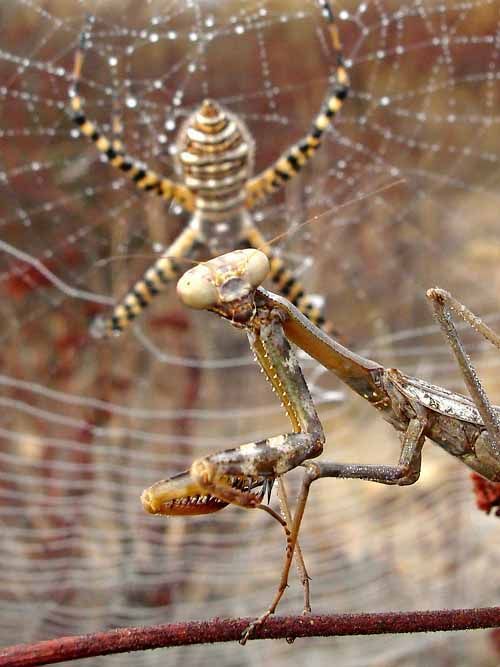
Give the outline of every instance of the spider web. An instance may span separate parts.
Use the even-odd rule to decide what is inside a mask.
[[[120,104],[128,152],[173,176],[173,146],[180,123],[206,95],[216,99],[247,121],[257,145],[257,171],[265,167],[308,128],[334,72],[334,59],[320,11],[314,2],[118,2],[13,0],[0,6],[0,218],[2,346],[0,446],[1,598],[0,640],[4,645],[121,626],[261,613],[274,593],[284,549],[282,532],[262,513],[229,508],[206,518],[167,520],[145,515],[138,500],[143,487],[188,467],[195,457],[289,429],[249,354],[244,337],[209,314],[185,312],[170,289],[123,337],[108,342],[89,339],[88,322],[123,293],[187,222],[183,213],[141,193],[99,158],[93,146],[77,136],[66,110],[72,60],[87,12],[95,17],[81,84],[88,114],[108,130],[114,103]],[[362,3],[342,1],[337,8],[353,91],[312,164],[286,190],[257,211],[256,220],[268,239],[288,231],[275,245],[312,291],[325,296],[327,313],[356,350],[380,362],[461,392],[462,380],[432,320],[424,291],[435,283],[448,289],[497,329],[500,243],[498,219],[500,63],[499,4],[489,0],[399,3],[384,0]],[[354,481],[323,481],[313,486],[300,539],[312,580],[314,612],[416,609],[498,604],[496,522],[476,511],[467,468],[431,444],[425,445],[422,477],[416,486],[397,490]],[[193,647],[86,661],[81,664],[199,664],[244,665],[271,659],[277,665],[322,664],[367,665],[495,664],[494,645],[488,632],[467,634],[282,642],[256,642],[239,651],[235,646]],[[399,450],[395,431],[306,358],[304,364],[329,441],[324,457],[342,461],[394,462]],[[462,332],[492,401],[499,402],[498,353],[466,331]],[[293,576],[279,612],[299,612],[301,588]],[[291,492],[298,477],[290,473]]]

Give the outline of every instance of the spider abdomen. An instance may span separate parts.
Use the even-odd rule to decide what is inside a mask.
[[[196,196],[196,209],[205,217],[215,221],[226,220],[229,212],[243,207],[245,198],[244,185],[252,174],[254,158],[254,143],[247,128],[241,119],[212,100],[204,100],[200,108],[187,119],[179,134],[177,142],[179,167],[182,173],[184,183]]]

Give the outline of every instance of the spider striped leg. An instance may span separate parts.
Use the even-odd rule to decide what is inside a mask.
[[[95,319],[91,326],[91,335],[97,338],[120,334],[138,317],[154,298],[158,294],[168,285],[178,279],[186,269],[182,260],[187,258],[193,253],[198,241],[197,232],[188,226],[165,251],[152,267],[147,270],[143,277],[134,284],[132,288],[114,308],[112,314],[104,317],[100,316]]]
[[[112,131],[112,137],[111,148],[118,154],[124,155],[125,151],[124,145],[122,139],[124,128],[120,108],[119,101],[115,91],[114,90],[112,108],[112,121],[111,125]]]
[[[256,227],[252,226],[245,234],[245,239],[251,247],[258,249],[265,253],[270,261],[270,272],[269,276],[281,294],[291,301],[301,312],[317,326],[327,333],[332,335],[339,336],[338,332],[332,323],[326,320],[323,314],[322,309],[315,305],[312,298],[306,293],[302,284],[286,266],[284,261],[274,253],[270,245],[269,245]]]
[[[328,24],[332,46],[336,53],[337,62],[336,67],[335,83],[333,89],[329,90],[320,112],[316,117],[309,133],[284,153],[280,157],[272,166],[246,183],[246,205],[250,209],[284,186],[292,177],[296,175],[313,156],[321,144],[324,133],[340,110],[348,94],[350,85],[342,54],[342,47],[335,17],[330,5],[327,0],[319,0],[323,14]]]
[[[79,46],[75,55],[72,78],[73,82],[69,92],[71,112],[73,120],[79,128],[80,133],[90,139],[95,145],[97,149],[108,161],[111,165],[126,174],[129,179],[141,190],[152,192],[166,200],[176,202],[188,211],[193,211],[195,205],[193,193],[186,187],[160,175],[125,153],[122,144],[117,135],[121,132],[121,122],[114,108],[112,133],[113,139],[108,138],[100,131],[95,123],[86,117],[84,109],[84,101],[80,94],[80,80],[85,54],[87,34],[89,27],[89,23],[82,32]]]

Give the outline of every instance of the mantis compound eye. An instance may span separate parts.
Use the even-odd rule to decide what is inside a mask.
[[[189,307],[195,309],[206,309],[216,304],[219,299],[219,294],[214,282],[214,277],[212,272],[202,264],[187,271],[179,280],[177,284],[177,292],[182,302]]]
[[[245,275],[245,277],[252,286],[253,287],[259,286],[266,278],[270,271],[270,266],[268,258],[262,251],[255,249],[243,250],[247,255],[247,265]]]

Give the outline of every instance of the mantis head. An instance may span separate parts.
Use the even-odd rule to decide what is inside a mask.
[[[198,265],[187,271],[179,280],[177,286],[177,292],[182,302],[189,307],[196,309],[205,309],[214,311],[237,326],[243,326],[250,321],[255,312],[254,295],[255,290],[264,280],[268,274],[270,269],[268,257],[261,251],[254,249],[244,249],[230,252]]]

